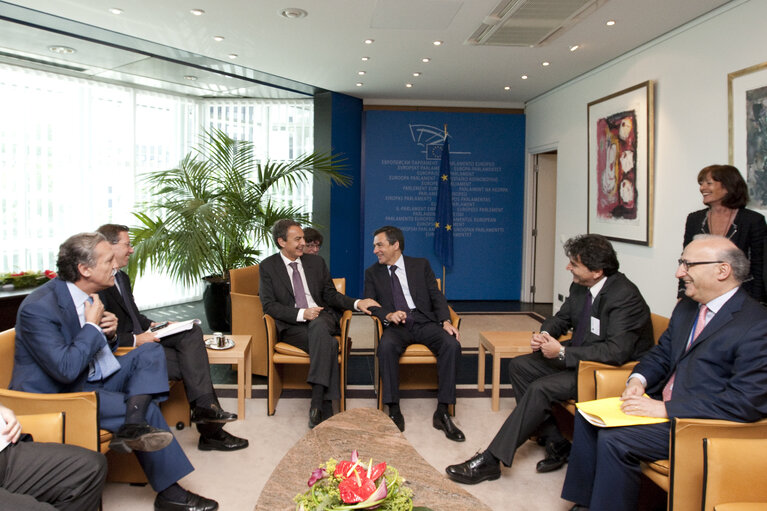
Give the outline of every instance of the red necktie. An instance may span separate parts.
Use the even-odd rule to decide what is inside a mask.
[[[708,311],[707,306],[703,305],[700,308],[698,317],[696,321],[695,328],[691,341],[687,345],[685,351],[687,351],[695,341],[705,326],[706,320],[706,314]],[[665,386],[662,392],[663,400],[664,402],[670,400],[672,395],[676,371],[675,371]]]

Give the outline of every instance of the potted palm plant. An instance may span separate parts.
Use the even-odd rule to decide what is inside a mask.
[[[141,211],[133,213],[141,224],[131,228],[135,250],[128,269],[131,276],[144,273],[148,267],[164,270],[172,278],[185,284],[193,284],[204,278],[206,282],[204,300],[206,315],[212,330],[229,331],[228,290],[228,270],[258,263],[260,252],[254,247],[261,242],[271,243],[270,227],[279,218],[293,218],[300,222],[308,222],[308,213],[295,206],[280,204],[273,197],[276,187],[281,186],[291,189],[312,175],[331,179],[336,184],[348,186],[352,179],[341,173],[346,167],[337,156],[317,153],[302,156],[292,161],[256,161],[252,142],[235,140],[217,129],[204,132],[201,144],[184,157],[176,168],[148,174],[144,179],[152,193],[152,199],[140,205]]]

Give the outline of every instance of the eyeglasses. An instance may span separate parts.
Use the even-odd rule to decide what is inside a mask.
[[[689,261],[685,259],[678,259],[678,264],[684,267],[685,271],[689,271],[689,268],[697,265],[710,264],[717,264],[725,262],[720,260],[714,261]]]
[[[321,244],[318,242],[309,242],[305,243],[306,246],[321,247]]]

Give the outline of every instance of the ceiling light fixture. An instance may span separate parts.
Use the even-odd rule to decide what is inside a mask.
[[[214,36],[213,39],[214,41],[219,42],[223,41],[225,38],[222,36]]]
[[[47,48],[49,49],[48,50],[54,53],[66,55],[67,54],[72,54],[77,52],[74,48],[63,46],[51,46]]]
[[[437,40],[433,42],[433,45],[436,46],[441,46],[443,43],[443,41]]]
[[[238,58],[238,55],[233,53],[228,55],[228,58],[233,60]]]
[[[548,67],[550,64],[551,63],[547,61],[543,61],[545,62],[542,62],[542,66],[544,67]]]
[[[191,9],[190,12],[192,15],[199,16],[205,14],[205,11],[201,9]]]
[[[528,75],[522,75],[521,78],[522,80],[526,80],[528,79]]]
[[[509,91],[511,87],[510,86],[506,86],[505,85],[504,90]]]
[[[363,82],[357,82],[355,85],[358,87],[362,87],[363,86]]]
[[[123,13],[123,10],[119,8],[108,8],[109,12],[116,15],[119,15]]]
[[[306,17],[309,13],[307,11],[299,8],[284,8],[280,14],[284,17],[290,19],[297,19]]]
[[[420,77],[422,73],[418,72],[414,72],[413,75],[415,77]]]
[[[423,58],[420,60],[424,63],[429,63],[431,59],[427,57]]]
[[[364,62],[366,62],[370,60],[370,58],[366,56],[364,56],[360,59]]]
[[[191,81],[197,81],[198,79],[198,77],[193,75],[186,75],[185,74],[184,79]]]
[[[606,23],[607,26],[614,26],[616,24],[615,20],[608,20]]]
[[[580,45],[576,44],[569,47],[569,49],[570,52],[573,52],[579,49],[580,47]]]
[[[412,83],[407,83],[405,84],[406,88],[411,88],[413,87]]]
[[[360,71],[358,71],[358,75],[362,76],[366,74],[366,71],[362,70]]]
[[[372,39],[367,39],[363,41],[365,42],[363,43],[368,44],[373,44],[374,40]]]

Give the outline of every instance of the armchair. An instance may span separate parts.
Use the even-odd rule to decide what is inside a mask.
[[[755,454],[767,452],[767,439],[717,438],[706,438],[703,445],[704,457],[703,511],[754,511],[767,509],[767,490],[762,479],[767,470],[767,458]]]
[[[60,443],[64,443],[64,412],[53,412],[27,415],[17,415],[17,419],[22,427],[22,433],[26,433],[32,435],[33,439],[38,442]]]
[[[306,381],[310,359],[306,352],[287,343],[279,342],[275,320],[272,316],[265,314],[263,318],[266,329],[268,372],[267,409],[268,415],[274,415],[278,401],[283,389],[297,389],[310,388]],[[340,320],[341,335],[336,337],[339,343],[340,385],[340,394],[339,411],[345,411],[345,395],[347,375],[347,359],[350,348],[349,327],[353,313],[347,309],[343,314]],[[345,293],[345,278],[337,278],[332,280],[340,293]],[[233,312],[234,310],[234,294],[233,296]]]
[[[248,267],[230,270],[231,298],[232,314],[232,335],[245,334],[251,336],[251,366],[253,374],[267,376],[269,363],[267,356],[267,335],[262,318],[264,313],[259,293],[259,265],[254,265]]]

